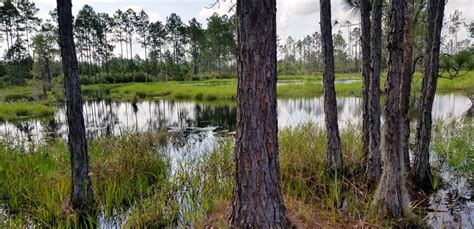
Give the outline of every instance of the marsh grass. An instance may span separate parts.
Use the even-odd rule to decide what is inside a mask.
[[[431,148],[434,152],[436,156],[436,160],[435,165],[438,167],[442,167],[445,163],[447,168],[451,170],[450,172],[461,174],[467,174],[474,177],[474,120],[470,117],[465,117],[461,119],[441,120],[436,120],[433,126],[432,143]]]
[[[0,101],[0,121],[15,121],[15,120],[31,118],[36,117],[41,117],[52,116],[55,111],[54,107],[39,103],[27,102],[23,102],[1,103]]]
[[[162,131],[157,133],[127,134],[117,137],[104,137],[90,142],[91,175],[96,203],[102,218],[116,221],[121,225],[132,228],[157,227],[198,227],[213,226],[226,227],[232,199],[234,166],[233,139],[228,137],[219,138],[212,149],[184,158],[173,165],[169,154],[165,152],[172,143],[173,135]],[[280,184],[289,216],[299,227],[345,227],[357,225],[363,227],[391,227],[397,222],[382,219],[370,209],[373,192],[367,188],[364,171],[366,159],[362,152],[362,138],[359,126],[349,124],[341,133],[343,155],[345,165],[343,173],[337,174],[327,172],[325,161],[326,138],[324,129],[315,124],[310,123],[281,130],[279,134],[280,158]],[[36,225],[50,227],[75,227],[77,220],[67,201],[70,190],[69,175],[69,155],[65,144],[59,141],[47,146],[41,146],[32,152],[2,145],[0,149],[0,198],[6,211],[5,225],[18,227]],[[457,170],[472,173],[472,143],[473,126],[471,120],[464,119],[450,122],[436,122],[433,131],[433,150],[441,158],[446,158],[451,167]]]
[[[47,226],[74,225],[77,221],[74,212],[70,207],[68,201],[70,190],[70,157],[66,146],[61,140],[50,145],[38,147],[34,152],[26,152],[21,149],[13,149],[6,146],[0,146],[0,198],[4,204],[4,208],[8,217],[7,221],[15,225],[32,225],[36,224]],[[97,209],[102,209],[103,217],[112,217],[127,210],[139,200],[144,199],[157,193],[161,193],[161,188],[167,186],[168,179],[168,160],[159,149],[161,133],[151,134],[133,134],[116,137],[103,138],[92,141],[89,148],[91,168],[90,174],[92,179],[94,195]]]
[[[176,81],[145,83],[132,83],[100,84],[86,85],[82,87],[82,94],[87,99],[112,99],[117,100],[130,99],[136,96],[148,99],[164,98],[178,100],[185,100],[208,101],[222,100],[233,101],[236,97],[236,79],[208,79],[210,80],[192,81]],[[279,98],[290,98],[320,96],[323,92],[321,83],[322,79],[322,74],[317,74],[313,75],[282,75],[278,76],[278,81],[281,82],[298,80],[304,83],[282,85],[278,87],[278,94]],[[437,88],[439,92],[445,93],[454,91],[466,94],[472,93],[474,89],[474,70],[452,79],[439,78]],[[31,101],[35,95],[35,89],[31,82],[26,86],[20,86],[0,88],[0,101],[4,101],[8,100],[17,101],[20,99]],[[336,91],[339,96],[361,96],[362,82],[347,83],[336,83]],[[49,103],[56,101],[60,102],[64,101],[64,97],[61,84],[56,81],[53,92],[45,101]],[[355,73],[338,73],[335,80],[357,80],[361,79],[361,74]],[[418,94],[421,88],[422,73],[415,73],[412,85],[412,91]],[[384,91],[385,76],[382,76],[380,90]]]

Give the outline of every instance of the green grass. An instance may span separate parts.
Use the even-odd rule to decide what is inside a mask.
[[[0,102],[7,102],[8,99],[9,101],[9,97],[12,98],[16,97],[28,100],[28,101],[33,99],[33,87],[31,86],[9,86],[11,87],[0,88]]]
[[[188,81],[178,82],[174,81],[166,82],[142,83],[108,84],[104,84],[86,85],[82,87],[83,96],[87,99],[104,98],[119,100],[129,100],[136,96],[143,98],[150,99],[163,98],[177,100],[211,101],[220,100],[233,101],[236,97],[236,79],[211,79],[200,81]],[[277,88],[279,98],[313,97],[322,95],[323,91],[321,83],[322,79],[322,74],[316,75],[282,75],[278,76],[279,82],[292,81],[302,81],[299,83],[282,85]],[[455,91],[467,94],[474,92],[474,72],[469,72],[452,80],[441,78],[438,81],[438,92],[451,92]],[[33,86],[25,86],[21,87],[15,86],[15,87],[0,88],[0,101],[13,100],[27,100],[29,101],[33,99]],[[341,83],[336,83],[336,89],[337,95],[344,96],[361,96],[362,81],[347,84]],[[335,80],[361,80],[361,75],[356,73],[338,73]],[[421,73],[415,73],[412,90],[419,93],[421,86]],[[49,97],[64,100],[59,90],[55,89],[54,96]],[[385,76],[381,77],[381,91],[384,91]]]
[[[311,75],[279,75],[278,78],[279,81],[292,80],[296,80],[315,81],[321,81],[323,77],[322,74],[315,74]],[[361,74],[357,73],[337,73],[336,76],[336,80],[348,80],[355,79],[353,80],[361,79]]]
[[[470,176],[474,176],[474,127],[472,117],[466,117],[465,119],[459,120],[444,121],[438,120],[433,124],[433,141],[432,148],[438,158],[437,163],[446,162],[449,167],[454,173],[469,174]]]
[[[51,106],[45,105],[40,103],[24,102],[2,103],[0,101],[0,121],[13,121],[21,119],[36,117],[52,116],[55,112],[55,108]]]
[[[146,83],[112,84],[114,85],[92,85],[83,87],[84,96],[91,98],[95,97],[117,99],[130,99],[137,96],[143,99],[164,98],[179,100],[213,101],[216,100],[235,100],[237,95],[236,80],[209,80],[211,81],[189,82],[168,82]],[[290,84],[282,85],[277,88],[278,98],[288,98],[309,97],[322,95],[323,91],[322,84],[315,81],[306,81],[301,84]],[[347,84],[336,84],[336,90],[339,95],[360,95],[361,82]]]
[[[0,199],[3,203],[8,216],[6,225],[26,225],[31,223],[46,226],[74,225],[75,219],[74,211],[70,208],[68,199],[70,191],[70,157],[66,144],[59,141],[49,145],[42,146],[35,150],[26,151],[9,147],[4,145],[0,145]],[[169,162],[167,158],[157,150],[158,145],[166,143],[163,133],[152,134],[130,135],[115,138],[104,138],[91,142],[89,147],[91,168],[90,174],[92,178],[94,194],[98,209],[107,217],[111,217],[115,214],[125,211],[131,206],[136,205],[141,200],[160,192],[167,187]],[[170,219],[176,218],[176,211],[165,212],[168,218],[162,218],[161,224],[170,224]],[[173,203],[169,203],[171,207]]]
[[[126,134],[119,137],[105,137],[92,141],[89,145],[91,173],[96,206],[107,220],[126,217],[125,226],[134,228],[176,226],[177,218],[182,219],[185,225],[206,226],[206,219],[218,214],[219,225],[226,225],[227,215],[232,200],[234,164],[234,146],[232,137],[219,139],[215,148],[200,155],[188,155],[176,164],[172,174],[170,171],[170,160],[164,146],[180,137],[161,132],[156,133]],[[327,173],[325,158],[326,141],[325,130],[314,124],[307,124],[281,130],[279,134],[281,186],[289,215],[298,218],[299,227],[325,225],[329,227],[346,227],[350,225],[373,226],[391,226],[394,222],[384,220],[371,213],[372,192],[367,189],[364,176],[365,158],[362,152],[362,138],[359,126],[350,125],[341,132],[342,147],[345,172],[334,176]],[[74,227],[75,214],[70,208],[68,201],[70,189],[70,162],[66,144],[58,142],[25,150],[0,144],[0,197],[8,217],[0,220],[8,227],[16,226],[21,227],[34,224],[44,227]],[[467,173],[472,173],[472,141],[473,121],[466,119],[461,121],[438,122],[433,129],[433,139],[432,148],[439,158],[446,158],[450,168]],[[443,181],[435,180],[438,184]]]

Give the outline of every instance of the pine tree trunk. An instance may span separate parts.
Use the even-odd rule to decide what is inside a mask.
[[[343,166],[340,137],[338,127],[337,108],[336,95],[334,81],[334,65],[333,44],[332,33],[331,10],[331,5],[330,0],[320,0],[321,14],[321,20],[320,24],[321,28],[321,34],[323,58],[323,77],[324,99],[325,122],[327,134],[327,164],[328,168],[334,171],[342,171]]]
[[[237,104],[238,102],[235,159],[236,167],[234,185],[233,207],[230,222],[231,227],[240,228],[254,227],[259,228],[287,228],[290,224],[283,202],[279,186],[278,137],[276,91],[276,0],[259,1],[247,0],[238,0],[237,5],[237,14],[239,22],[238,35],[239,52],[238,63],[238,85]]]
[[[66,99],[67,113],[67,121],[69,130],[68,135],[68,145],[71,155],[72,189],[71,201],[73,209],[82,214],[92,208],[93,195],[91,187],[91,180],[89,176],[89,169],[88,165],[89,161],[87,149],[87,141],[85,135],[85,129],[83,113],[83,103],[81,95],[80,84],[78,72],[78,66],[73,36],[72,18],[71,7],[72,7],[71,0],[57,0],[61,52],[64,75],[64,83]]]
[[[372,8],[371,49],[371,69],[369,95],[369,107],[370,111],[369,130],[370,136],[368,166],[368,180],[375,184],[379,181],[382,173],[381,166],[381,151],[380,147],[381,143],[381,130],[380,117],[381,113],[380,102],[380,85],[381,63],[382,25],[382,0],[374,0]]]
[[[430,189],[431,187],[430,178],[429,149],[431,136],[432,120],[432,116],[431,112],[436,91],[439,62],[439,57],[441,38],[441,32],[443,20],[445,4],[445,0],[429,0],[428,5],[428,12],[426,46],[425,55],[424,72],[420,102],[420,114],[417,126],[415,141],[415,154],[414,163],[412,169],[412,177],[416,184],[423,188]]]
[[[122,75],[124,76],[125,73],[124,68],[124,62],[123,47],[122,38],[121,35],[119,39],[120,39],[121,55],[121,65]],[[114,76],[114,80],[115,82],[115,78]]]
[[[370,133],[369,130],[370,123],[369,94],[370,83],[371,69],[371,46],[370,39],[371,33],[370,12],[371,6],[369,1],[362,1],[360,6],[361,20],[361,39],[363,66],[362,64],[363,88],[363,118],[362,122],[363,136],[363,146],[364,154],[368,156],[370,155],[369,150]]]
[[[46,85],[47,85],[46,89],[47,91],[51,91],[52,87],[52,74],[51,69],[49,56],[44,58],[45,64],[44,68],[45,66],[46,80]]]
[[[400,98],[401,126],[400,130],[401,136],[401,151],[403,155],[404,159],[405,167],[408,169],[410,166],[409,147],[410,125],[409,112],[410,98],[411,84],[413,72],[413,51],[414,43],[413,36],[414,14],[414,0],[406,0],[405,3],[406,8],[405,21],[405,25],[403,33],[404,45],[403,61],[401,82],[400,89],[401,93]]]
[[[380,183],[374,198],[374,207],[378,209],[379,215],[397,219],[405,216],[408,211],[408,199],[404,179],[404,169],[403,156],[400,151],[400,111],[399,107],[400,85],[401,72],[403,52],[404,1],[405,0],[391,0],[389,12],[389,25],[388,48],[389,52],[388,63],[388,74],[386,84],[386,100],[384,110],[386,123],[384,136],[385,144],[383,151],[384,155],[384,168]]]

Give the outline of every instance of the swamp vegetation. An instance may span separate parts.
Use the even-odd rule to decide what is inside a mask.
[[[236,94],[236,79],[215,79],[211,80],[199,81],[140,83],[108,84],[87,85],[82,87],[82,93],[85,100],[108,99],[118,101],[130,101],[135,98],[142,100],[158,100],[163,99],[183,101],[201,101],[209,103],[235,104]],[[0,120],[11,121],[28,117],[46,116],[52,115],[59,105],[64,101],[64,93],[59,89],[54,90],[45,101],[34,94],[35,86],[29,86],[15,86],[0,89]],[[323,94],[322,80],[321,75],[304,76],[292,75],[279,76],[277,91],[277,97],[281,99],[318,97]],[[467,95],[473,94],[474,84],[474,72],[469,72],[453,79],[440,78],[437,87],[438,93],[450,93],[454,92]],[[338,96],[362,96],[362,85],[361,76],[357,74],[336,74],[336,92]],[[412,84],[413,92],[411,97],[417,97],[421,87],[421,73],[415,73]],[[385,79],[381,78],[381,91],[384,87]],[[57,82],[56,88],[60,86]]]
[[[141,227],[150,226],[182,226],[227,225],[226,216],[229,212],[233,186],[233,139],[225,136],[214,142],[212,147],[198,155],[189,154],[175,155],[176,144],[181,145],[184,137],[164,130],[144,133],[125,133],[121,135],[100,137],[89,143],[92,182],[98,219],[91,216],[91,223],[103,226],[124,225]],[[363,154],[360,127],[350,124],[341,133],[342,151],[345,162],[345,173],[335,177],[326,176],[325,153],[325,130],[313,123],[282,129],[279,135],[281,186],[291,220],[300,227],[324,227],[356,225],[365,226],[388,226],[397,222],[383,220],[371,211],[372,194],[366,185],[363,165],[366,159]],[[73,227],[77,221],[68,201],[70,190],[69,156],[65,142],[58,140],[53,142],[28,149],[12,147],[4,144],[0,144],[0,172],[3,178],[0,182],[0,196],[3,201],[2,221],[6,227],[32,225],[52,227]],[[456,190],[457,184],[443,178],[451,176],[461,180],[467,179],[468,192],[458,197],[467,198],[468,202],[454,202],[453,209],[467,209],[474,189],[473,177],[474,165],[474,126],[471,118],[437,121],[433,127],[432,164],[437,172],[431,179],[437,190]],[[413,211],[420,213],[418,219],[422,225],[424,217],[434,225],[443,225],[443,220],[437,214],[444,215],[444,211],[436,213],[428,195],[413,200]],[[464,220],[472,216],[472,212],[464,216],[461,210],[455,213]]]

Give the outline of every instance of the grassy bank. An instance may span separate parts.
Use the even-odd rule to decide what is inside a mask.
[[[0,102],[0,121],[13,121],[30,118],[37,117],[43,117],[52,116],[55,111],[54,107],[39,103],[27,102],[20,102],[4,103]]]
[[[128,100],[136,96],[142,99],[147,99],[162,98],[178,100],[192,100],[203,101],[226,100],[235,100],[237,94],[236,81],[227,80],[222,82],[217,82],[213,81],[209,82],[205,81],[201,82],[170,82],[148,83],[137,83],[105,85],[93,85],[83,87],[83,93],[86,98],[106,98],[118,100],[124,99]],[[277,86],[277,94],[279,98],[288,98],[311,97],[323,95],[323,89],[322,84],[315,81],[308,81],[304,82]],[[356,96],[360,95],[361,82],[355,82],[346,84],[336,84],[336,91],[339,95],[352,96]]]
[[[33,87],[31,86],[9,86],[11,87],[0,88],[0,102],[8,102],[12,101],[21,100],[32,101],[33,99]]]
[[[235,101],[237,92],[235,79],[216,79],[216,80],[173,82],[139,83],[113,84],[100,84],[83,86],[82,91],[85,99],[97,99],[130,100],[135,97],[151,100],[156,99],[189,100],[210,102],[214,103]],[[53,104],[55,100],[63,101],[63,96],[57,91],[61,91],[56,88],[54,93],[50,94],[46,100],[41,102],[34,101],[33,96],[33,86],[25,86],[23,87],[11,87],[0,89],[0,120],[14,120],[27,117],[44,116],[51,115],[54,110],[53,106],[47,104]],[[313,97],[323,95],[323,88],[321,82],[321,75],[314,75],[312,76],[279,76],[279,83],[289,82],[277,87],[277,94],[280,99],[290,98]],[[444,93],[455,92],[466,94],[470,94],[474,93],[474,72],[470,72],[454,79],[448,79],[440,78],[438,82],[438,92]],[[336,92],[338,96],[361,96],[362,85],[361,81],[347,83],[336,83]],[[422,77],[420,73],[414,75],[412,92],[418,92],[421,90]],[[338,74],[336,78],[340,80],[351,79],[360,79],[359,74]],[[381,78],[381,91],[384,92],[384,86],[385,78]]]
[[[89,147],[92,179],[96,206],[105,222],[114,222],[130,227],[191,226],[225,226],[231,209],[232,188],[234,167],[233,144],[231,138],[219,139],[214,149],[198,155],[186,155],[171,168],[171,160],[166,148],[180,137],[160,132],[140,134],[125,134],[120,137],[105,137],[92,141]],[[364,156],[362,152],[361,134],[359,126],[349,126],[341,134],[345,172],[335,177],[327,176],[325,168],[325,150],[326,146],[325,131],[312,123],[292,128],[284,129],[279,133],[281,186],[289,216],[294,223],[303,228],[370,226],[389,226],[395,223],[378,218],[371,210],[372,193],[366,187],[364,174]],[[29,225],[48,227],[74,227],[75,215],[69,205],[68,198],[70,190],[70,164],[66,144],[59,142],[34,149],[24,150],[0,144],[0,198],[7,215],[0,214],[0,220],[6,227],[22,227]],[[443,162],[447,160],[451,168],[459,167],[458,171],[472,173],[472,136],[473,126],[472,120],[436,123],[434,130],[433,150]]]
[[[73,226],[76,219],[68,201],[70,190],[70,156],[65,144],[59,141],[47,146],[40,147],[33,152],[28,152],[18,149],[13,149],[4,145],[0,146],[0,197],[8,217],[3,220],[0,214],[0,222],[5,222],[6,226],[24,226],[30,224],[50,227],[61,226]],[[158,193],[165,194],[168,187],[168,160],[157,148],[164,136],[162,133],[153,134],[131,135],[115,138],[104,138],[91,142],[89,147],[92,179],[95,201],[99,210],[104,217],[111,218],[133,206],[139,206],[143,200]],[[171,224],[176,217],[176,204],[164,201],[154,203],[161,205],[158,213],[164,215],[156,225]],[[162,195],[156,195],[157,199]]]
[[[105,98],[119,100],[124,99],[128,100],[136,96],[147,99],[162,98],[178,100],[194,100],[203,101],[226,100],[235,100],[236,96],[236,79],[212,79],[214,80],[194,81],[185,81],[179,82],[175,81],[165,82],[143,83],[105,84],[86,85],[82,87],[83,95],[86,99]],[[280,83],[288,83],[278,86],[277,90],[279,98],[290,98],[319,96],[323,94],[323,89],[321,83],[322,79],[322,75],[283,75],[278,77]],[[439,78],[438,83],[438,92],[458,92],[468,94],[474,90],[474,72],[470,72],[454,79]],[[10,87],[0,89],[0,101],[16,101],[20,100],[33,101],[33,86],[25,86],[23,87]],[[336,83],[336,91],[339,96],[361,96],[362,85],[361,81],[349,83]],[[361,75],[354,73],[342,73],[336,75],[336,80],[342,81],[347,80],[361,80]],[[420,91],[422,74],[417,72],[414,77],[412,88],[415,92]],[[62,99],[62,96],[57,93],[61,90],[57,89],[52,98]],[[381,77],[381,90],[384,90],[385,77]]]
[[[183,82],[132,83],[124,84],[109,84],[84,86],[83,91],[86,98],[91,98],[130,99],[136,96],[149,99],[158,98],[164,98],[178,100],[192,100],[203,101],[226,100],[235,100],[237,92],[236,89],[236,80],[232,79],[227,79],[223,80],[210,80],[195,82],[191,81]],[[322,75],[314,75],[312,76],[279,76],[279,82],[282,83],[296,80],[297,82],[284,84],[277,87],[277,94],[279,98],[288,98],[311,97],[323,95],[323,88],[321,83]],[[448,79],[440,78],[438,82],[438,91],[443,92],[458,92],[466,94],[470,94],[474,89],[474,72],[469,73],[454,79]],[[348,83],[336,83],[336,93],[340,96],[361,96],[362,81]],[[412,87],[414,92],[419,92],[421,87],[421,74],[415,74]],[[357,74],[339,74],[335,77],[339,80],[345,80],[352,79],[359,80],[362,78]],[[384,86],[385,78],[381,78],[381,91],[384,91]]]

